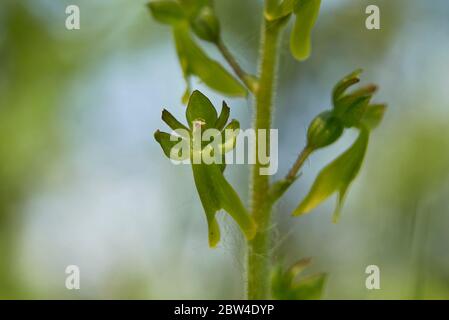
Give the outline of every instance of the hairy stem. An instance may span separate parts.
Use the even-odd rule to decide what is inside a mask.
[[[270,265],[271,261],[270,252],[270,243],[272,202],[270,200],[270,185],[269,176],[260,174],[260,169],[263,167],[257,158],[256,164],[253,166],[250,186],[251,194],[251,203],[252,215],[258,226],[258,231],[254,239],[248,242],[247,291],[248,299],[268,299],[270,290]],[[282,24],[274,22],[269,22],[264,19],[262,30],[260,61],[259,66],[259,84],[256,94],[256,104],[253,128],[256,130],[256,137],[258,130],[264,129],[268,132],[271,127],[273,107],[273,99],[275,88],[275,80],[277,69],[278,57],[279,37]],[[265,150],[270,150],[270,139],[269,134],[266,134],[266,141],[259,141],[258,136],[256,139],[256,145],[257,151],[262,143],[266,144]]]
[[[221,38],[220,38],[216,44],[218,49],[239,78],[252,93],[255,93],[257,89],[257,80],[252,76],[245,72],[234,57],[226,46]]]

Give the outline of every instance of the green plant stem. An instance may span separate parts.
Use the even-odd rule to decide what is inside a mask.
[[[298,173],[302,167],[305,162],[313,151],[310,147],[305,147],[298,156],[295,162],[292,167],[284,178],[272,184],[270,191],[270,197],[272,204],[276,203],[285,193],[296,180],[299,176]]]
[[[232,54],[226,46],[221,38],[217,41],[216,45],[218,49],[239,78],[252,93],[255,93],[257,89],[257,79],[253,76],[250,75],[244,71]]]
[[[299,154],[297,159],[285,178],[285,180],[290,181],[294,181],[296,178],[299,171],[303,165],[304,163],[312,152],[312,149],[308,147],[305,147],[300,154]]]
[[[252,169],[252,173],[250,186],[251,196],[251,205],[252,215],[258,227],[258,231],[254,239],[248,242],[247,291],[247,295],[248,299],[268,299],[270,290],[270,268],[271,260],[270,253],[271,249],[270,244],[272,201],[271,203],[269,193],[270,185],[269,176],[265,175],[260,175],[260,169],[263,167],[257,158],[256,163]],[[275,22],[269,22],[264,19],[262,30],[261,47],[261,53],[259,67],[259,84],[256,94],[256,104],[253,128],[257,131],[261,129],[267,130],[268,133],[271,127],[273,107],[273,99],[275,88],[275,80],[277,69],[278,57],[279,37],[282,25]],[[266,150],[270,150],[270,141],[269,134],[266,135]],[[260,142],[257,136],[256,141],[256,148],[259,148]]]

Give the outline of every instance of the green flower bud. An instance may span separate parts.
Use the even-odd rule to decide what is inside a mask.
[[[331,111],[325,111],[316,117],[311,123],[308,129],[307,135],[308,143],[308,147],[314,150],[322,148],[327,146],[335,142],[342,135],[344,128],[343,124],[335,117]]]
[[[156,20],[161,23],[166,24],[174,25],[183,21],[185,21],[186,17],[180,4],[174,1],[164,1],[157,0],[149,2],[147,6]]]
[[[196,35],[203,40],[215,43],[217,43],[219,39],[220,33],[220,27],[219,22],[216,16],[211,7],[203,7],[200,11],[196,17],[191,22],[191,26]]]

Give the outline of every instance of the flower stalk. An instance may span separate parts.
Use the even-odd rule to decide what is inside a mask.
[[[269,299],[270,286],[269,281],[270,277],[271,251],[271,223],[272,203],[270,200],[270,185],[269,176],[260,174],[261,164],[258,159],[253,167],[250,185],[251,199],[251,213],[253,218],[257,225],[258,230],[253,240],[248,241],[247,274],[247,295],[248,299]],[[259,85],[256,95],[256,102],[255,113],[253,121],[253,127],[256,131],[261,129],[266,130],[271,129],[273,109],[273,101],[278,60],[279,37],[282,29],[282,24],[275,22],[270,22],[264,19],[262,30],[261,47],[261,53],[259,65]],[[270,137],[266,134],[266,149],[270,151]],[[263,142],[256,140],[256,149]]]

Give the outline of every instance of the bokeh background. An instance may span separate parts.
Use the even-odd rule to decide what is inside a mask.
[[[0,4],[0,298],[47,298],[236,299],[244,297],[244,258],[241,238],[230,218],[220,217],[224,236],[219,249],[208,249],[205,218],[193,184],[190,167],[173,166],[162,154],[151,134],[162,125],[159,114],[164,106],[179,118],[183,117],[182,95],[184,86],[169,28],[153,22],[142,1],[117,0],[2,0]],[[306,63],[296,63],[289,53],[287,32],[283,40],[275,121],[280,134],[279,177],[284,174],[304,144],[307,125],[316,114],[329,107],[331,87],[342,76],[359,67],[364,67],[363,81],[378,83],[381,88],[376,100],[390,105],[384,121],[373,134],[363,170],[351,189],[339,225],[331,224],[332,200],[307,216],[292,219],[290,213],[306,193],[320,168],[350,144],[355,135],[350,133],[336,145],[314,155],[304,168],[304,174],[276,208],[274,256],[288,264],[302,257],[313,257],[313,265],[308,272],[326,271],[329,275],[324,299],[449,299],[449,2],[445,0],[422,1],[418,0],[323,0],[322,10],[314,32],[312,57]],[[245,68],[254,71],[256,67],[262,0],[216,0],[216,7],[223,26],[224,38]],[[250,127],[252,100],[227,99],[234,117],[240,119],[244,128]],[[246,166],[230,166],[226,174],[245,200],[248,195]],[[76,264],[81,268],[81,290],[68,291],[65,287],[65,266]],[[65,30],[65,7],[70,4],[78,4],[81,11],[81,30]],[[374,3],[381,8],[381,30],[365,30],[365,7]],[[381,272],[381,290],[368,291],[365,287],[365,267],[372,264],[379,265]],[[223,98],[198,83],[194,83],[218,105]],[[222,60],[213,47],[204,46],[215,59]]]

